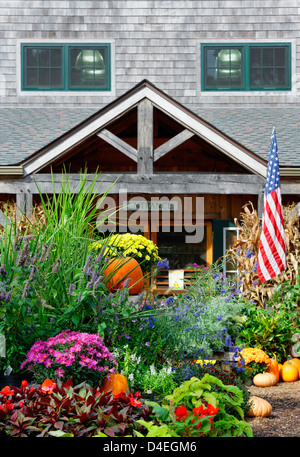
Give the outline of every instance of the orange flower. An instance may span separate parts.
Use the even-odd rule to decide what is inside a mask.
[[[134,398],[132,393],[130,393],[128,397],[132,406],[136,406],[139,407],[141,406],[141,402],[136,399],[139,395],[139,392],[136,392],[135,398]]]
[[[0,394],[7,396],[9,396],[13,394],[14,394],[14,390],[11,390],[9,386],[5,386],[0,392]]]
[[[46,393],[51,394],[56,387],[57,386],[56,383],[49,379],[45,379],[41,387],[42,392]]]

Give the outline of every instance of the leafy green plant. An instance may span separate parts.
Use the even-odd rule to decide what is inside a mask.
[[[80,437],[104,436],[108,437],[121,436],[130,436],[134,430],[143,428],[136,422],[140,419],[148,421],[153,410],[136,394],[121,394],[115,397],[109,394],[102,394],[99,387],[90,387],[86,382],[73,387],[71,381],[53,383],[53,387],[48,391],[41,386],[29,388],[24,381],[20,387],[14,387],[8,390],[0,390],[0,431],[5,432],[7,436],[24,437],[72,436]],[[13,405],[8,408],[4,406]]]
[[[284,319],[278,308],[267,308],[263,309],[253,305],[247,307],[245,310],[246,320],[244,324],[244,327],[239,334],[237,341],[238,344],[248,347],[256,347],[263,350],[269,357],[274,358],[280,362],[286,359],[289,353],[291,345],[293,330],[292,320]]]
[[[213,363],[207,359],[206,363],[201,364],[188,362],[186,361],[182,362],[173,368],[173,378],[177,385],[181,385],[185,381],[195,377],[201,379],[205,374],[209,374],[219,379],[223,384],[237,386],[241,391],[243,396],[243,400],[240,406],[241,406],[245,417],[249,409],[249,402],[250,394],[244,382],[243,373],[244,370],[237,366],[233,368],[229,365],[222,363]],[[227,411],[239,418],[240,414],[233,408],[228,406]],[[219,388],[217,384],[211,384],[212,390],[218,392]]]
[[[139,431],[136,431],[137,436],[162,436],[162,429],[165,436],[186,437],[203,436],[208,437],[243,436],[253,436],[251,427],[248,423],[244,421],[244,414],[241,406],[243,399],[242,393],[238,387],[230,385],[225,385],[222,381],[215,377],[205,373],[202,379],[193,377],[174,390],[171,395],[167,395],[161,405],[155,402],[146,402],[151,405],[155,414],[156,420],[149,421],[139,420],[138,423],[144,426],[148,432],[144,434]],[[227,410],[228,406],[233,407],[240,416],[240,420],[235,416],[228,413]],[[212,390],[212,385],[218,386],[218,392]]]
[[[174,379],[172,368],[170,364],[166,364],[162,366],[148,365],[143,359],[141,355],[137,355],[135,351],[132,351],[127,345],[114,349],[114,355],[118,364],[118,371],[125,376],[131,389],[137,390],[143,394],[152,395],[163,396],[173,391],[177,384]]]

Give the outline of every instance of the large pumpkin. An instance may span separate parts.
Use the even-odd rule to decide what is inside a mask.
[[[110,260],[106,268],[103,273],[103,276],[108,280],[106,284],[107,288],[110,292],[114,292],[119,289],[122,289],[126,280],[130,278],[130,281],[128,286],[129,294],[132,295],[136,295],[140,293],[143,289],[144,284],[143,273],[141,268],[138,262],[134,259],[130,257],[127,257],[122,259],[116,258]]]
[[[122,392],[126,393],[128,389],[129,389],[127,380],[125,376],[121,374],[108,374],[103,380],[103,381],[100,388],[101,392],[106,393],[110,392],[114,395],[118,395]]]
[[[275,375],[276,374],[264,372],[266,373],[260,373],[254,376],[253,381],[254,384],[259,387],[269,387],[274,385],[277,383],[277,379]]]
[[[283,381],[288,382],[294,382],[298,380],[299,376],[298,368],[289,361],[284,363],[281,369],[281,377]]]
[[[270,359],[270,364],[266,371],[267,373],[271,373],[275,375],[276,376],[276,380],[278,383],[279,379],[279,366],[278,362],[274,359]]]
[[[268,417],[272,412],[272,408],[271,404],[267,401],[261,398],[256,396],[252,396],[249,400],[251,404],[251,406],[247,414],[248,416],[253,417]]]

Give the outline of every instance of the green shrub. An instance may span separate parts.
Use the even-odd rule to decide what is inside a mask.
[[[285,360],[289,353],[291,346],[291,341],[293,330],[292,316],[288,317],[284,309],[283,312],[279,305],[275,308],[261,308],[255,305],[245,307],[246,320],[244,326],[237,338],[237,344],[242,345],[245,347],[256,347],[263,350],[269,357],[274,358],[280,362]]]
[[[137,436],[152,436],[197,437],[201,436],[210,437],[241,436],[253,436],[251,427],[248,423],[244,421],[244,415],[241,405],[243,401],[243,396],[241,391],[238,387],[230,385],[226,385],[216,377],[206,374],[200,379],[193,377],[174,390],[172,394],[165,397],[161,405],[155,402],[145,402],[152,407],[156,417],[153,421],[138,420],[138,423],[144,426],[146,431],[141,433],[140,430],[136,432]],[[239,416],[239,419],[228,412],[228,407],[233,408]]]

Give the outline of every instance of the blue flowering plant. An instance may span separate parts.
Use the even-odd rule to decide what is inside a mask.
[[[172,346],[178,357],[188,356],[191,360],[196,359],[210,359],[214,352],[235,351],[235,340],[244,323],[244,302],[240,300],[240,294],[235,285],[226,280],[217,266],[213,265],[209,268],[201,268],[197,273],[193,282],[189,287],[186,294],[180,294],[169,297],[161,298],[161,308],[165,311],[156,316],[156,326],[164,329],[163,333],[168,346]]]
[[[115,373],[117,363],[114,356],[104,344],[103,339],[96,334],[73,332],[69,330],[65,330],[53,337],[48,338],[46,341],[36,341],[28,353],[20,368],[25,369],[33,373],[33,379],[40,384],[44,379],[59,380],[67,380],[72,378],[74,385],[85,381],[91,385],[101,385],[103,378],[109,373]]]

